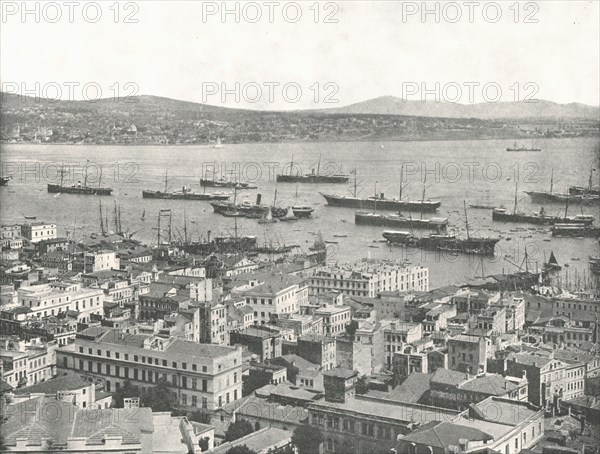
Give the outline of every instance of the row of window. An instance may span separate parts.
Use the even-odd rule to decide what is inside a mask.
[[[165,359],[154,358],[141,355],[131,355],[134,362],[139,362],[140,358],[142,364],[154,365],[166,367],[169,367],[169,361]],[[105,354],[106,358],[111,358],[111,354],[116,359],[121,359],[121,355],[120,352],[112,352],[106,349]],[[171,368],[178,369],[179,362],[175,361],[171,361]],[[188,370],[188,363],[182,361],[181,366],[181,370]],[[124,361],[129,361],[130,354],[124,352],[123,357]],[[196,364],[191,363],[191,371],[197,371],[198,367]],[[93,355],[93,348],[88,348],[86,354]],[[102,356],[102,350],[97,348],[96,352],[97,356]],[[203,374],[207,372],[207,366],[203,364],[202,369]],[[84,353],[84,347],[79,346],[79,353]],[[234,365],[237,365],[237,359],[234,359]],[[221,365],[219,364],[218,368],[221,369]]]
[[[342,431],[370,437],[374,437],[387,440],[392,439],[392,429],[388,426],[382,425],[378,425],[369,422],[355,423],[353,419],[341,418],[336,416],[326,417],[322,415],[313,415],[313,424],[335,430],[340,430],[340,420],[342,421],[341,428]]]

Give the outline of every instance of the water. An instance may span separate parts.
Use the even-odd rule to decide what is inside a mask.
[[[528,225],[493,223],[490,210],[468,209],[469,232],[476,236],[502,236],[495,258],[461,257],[389,246],[378,241],[384,228],[354,225],[354,209],[327,207],[319,191],[350,195],[353,190],[354,175],[346,185],[275,184],[275,175],[294,158],[295,168],[307,174],[321,159],[320,170],[323,175],[356,170],[359,195],[371,195],[376,191],[390,197],[398,197],[401,161],[405,163],[403,195],[413,199],[421,199],[425,178],[426,198],[441,200],[442,206],[436,215],[448,217],[457,234],[465,235],[464,201],[513,208],[516,181],[518,185],[519,211],[538,211],[541,206],[531,204],[523,190],[549,189],[551,172],[554,168],[554,190],[564,192],[570,183],[586,186],[591,167],[599,167],[598,139],[536,140],[543,153],[506,153],[505,148],[513,143],[507,140],[412,142],[360,142],[227,145],[219,149],[203,146],[111,146],[2,144],[2,174],[13,174],[13,180],[0,193],[2,223],[24,223],[24,216],[36,215],[38,219],[58,224],[61,236],[74,231],[77,237],[99,231],[99,199],[113,226],[114,199],[121,205],[122,226],[138,239],[150,243],[156,239],[156,221],[159,208],[171,208],[173,213],[173,236],[183,235],[184,209],[188,223],[188,234],[195,240],[211,231],[212,235],[234,233],[235,219],[216,216],[208,202],[151,200],[141,198],[141,189],[163,189],[165,174],[168,170],[170,190],[177,190],[184,184],[199,190],[198,179],[215,165],[232,178],[258,184],[259,190],[238,192],[238,199],[253,199],[261,192],[264,202],[271,202],[277,188],[277,205],[304,204],[315,207],[313,219],[267,225],[245,218],[236,220],[238,234],[255,234],[262,241],[296,242],[305,248],[313,243],[315,233],[321,231],[324,239],[339,242],[329,245],[329,259],[345,262],[365,257],[406,259],[429,267],[431,287],[460,282],[482,273],[488,274],[517,271],[519,265],[525,269],[524,251],[527,247],[529,269],[540,268],[552,249],[572,281],[587,274],[587,258],[598,251],[598,242],[592,239],[552,239],[548,227],[540,228]],[[59,182],[58,170],[63,163],[69,171],[70,182],[83,180],[85,160],[90,160],[87,180],[98,186],[98,169],[102,169],[101,185],[113,187],[113,197],[47,194],[46,184]],[[599,219],[599,207],[571,206],[569,214],[593,214]],[[549,214],[563,214],[565,207],[555,205],[544,207]],[[594,173],[597,185],[600,170]],[[145,209],[146,221],[140,220]],[[524,231],[508,232],[523,227]]]

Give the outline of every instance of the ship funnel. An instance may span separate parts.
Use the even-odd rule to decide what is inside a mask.
[[[384,193],[382,193],[384,192],[380,193],[380,199],[383,200],[384,198]]]
[[[262,196],[259,192],[256,197],[256,204],[259,205],[260,205],[262,197]]]

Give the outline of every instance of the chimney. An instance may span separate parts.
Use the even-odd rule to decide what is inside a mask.
[[[256,205],[260,205],[262,197],[263,196],[259,193],[257,193],[256,200]]]

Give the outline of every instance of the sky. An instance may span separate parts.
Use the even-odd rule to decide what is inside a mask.
[[[600,104],[600,1],[558,1],[547,0],[535,2],[427,2],[374,1],[322,2],[195,2],[191,1],[85,2],[26,2],[27,15],[22,2],[2,1],[2,22],[0,26],[0,78],[3,90],[66,99],[95,99],[100,96],[124,99],[133,94],[146,94],[231,107],[284,110],[337,107],[381,96],[388,96],[467,103],[494,100],[520,102],[529,97],[567,103]]]

